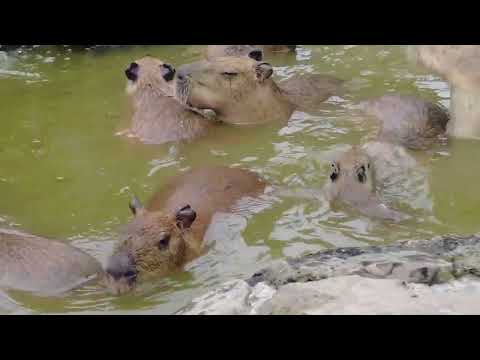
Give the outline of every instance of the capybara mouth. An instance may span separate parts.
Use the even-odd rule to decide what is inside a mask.
[[[112,294],[117,295],[121,295],[127,293],[131,291],[135,288],[137,281],[137,273],[132,274],[128,274],[118,277],[115,276],[109,273],[108,272],[105,276],[104,282],[107,288]]]
[[[122,250],[111,256],[105,270],[106,275],[105,278],[105,282],[110,291],[115,294],[121,294],[132,290],[136,284],[138,273],[133,255],[128,250]]]
[[[190,85],[189,80],[185,78],[181,80],[177,79],[175,87],[176,87],[176,89],[175,94],[178,101],[183,104],[190,106],[188,103],[190,89]]]

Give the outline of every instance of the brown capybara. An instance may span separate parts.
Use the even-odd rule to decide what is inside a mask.
[[[378,136],[378,140],[396,143],[415,150],[426,149],[446,136],[447,125],[450,119],[448,111],[443,106],[426,101],[414,96],[394,94],[389,94],[374,99],[362,102],[360,105],[365,112],[376,117],[380,122],[380,130]]]
[[[208,109],[214,111],[218,120],[226,123],[243,125],[260,124],[275,121],[286,122],[291,116],[294,110],[301,109],[301,103],[307,99],[322,102],[333,93],[334,81],[329,77],[304,77],[300,79],[294,78],[289,86],[289,80],[283,82],[278,86],[272,78],[274,68],[266,62],[260,62],[244,57],[224,57],[208,61],[201,61],[181,66],[178,70],[176,81],[176,95],[180,102],[199,109]]]
[[[357,147],[352,147],[351,149],[341,154],[331,165],[331,172],[329,182],[325,188],[325,193],[328,200],[332,203],[338,201],[347,204],[361,213],[369,217],[395,221],[396,222],[404,220],[408,218],[408,216],[392,209],[383,204],[375,192],[375,187],[374,168],[370,158],[363,150]]]
[[[242,169],[223,167],[215,167],[192,170],[174,178],[162,190],[155,194],[146,207],[142,206],[138,200],[134,200],[130,206],[135,218],[127,225],[117,248],[109,259],[106,269],[111,290],[119,294],[132,289],[139,278],[152,275],[164,276],[180,269],[188,262],[202,254],[203,238],[215,212],[236,212],[234,206],[241,198],[258,196],[263,193],[266,185],[256,174]]]
[[[103,272],[101,264],[95,259],[81,250],[62,242],[28,234],[14,230],[0,229],[0,288],[26,291],[46,295],[54,295],[69,291],[95,279],[101,278]]]
[[[214,113],[206,111],[202,112],[191,108],[177,101],[173,93],[173,85],[176,71],[173,66],[153,57],[147,56],[130,64],[125,73],[128,80],[127,91],[132,103],[133,113],[131,128],[120,133],[139,138],[144,143],[156,144],[184,140],[191,140],[206,134],[209,129],[216,124],[212,120]]]

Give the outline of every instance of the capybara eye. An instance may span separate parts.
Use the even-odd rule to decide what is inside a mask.
[[[159,240],[158,245],[159,249],[163,250],[164,249],[168,246],[171,236],[170,234],[166,234]]]
[[[173,80],[174,77],[176,72],[175,68],[171,65],[166,63],[162,65],[161,64],[162,77],[163,77],[165,81],[169,82],[169,81]]]
[[[230,78],[234,77],[238,75],[238,73],[234,72],[224,72],[221,74],[229,78]]]
[[[339,175],[339,166],[335,163],[331,163],[332,171],[330,178],[332,182],[336,181]]]

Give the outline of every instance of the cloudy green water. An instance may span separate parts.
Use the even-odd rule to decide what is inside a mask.
[[[73,51],[56,47],[40,47],[8,54],[0,53],[0,226],[12,226],[42,236],[61,239],[85,250],[103,262],[112,250],[117,232],[131,217],[128,210],[129,188],[145,200],[172,176],[194,166],[218,164],[254,169],[272,183],[297,188],[320,188],[328,178],[328,160],[332,154],[348,145],[363,143],[372,137],[374,127],[354,114],[350,107],[358,100],[391,92],[415,94],[448,106],[450,94],[447,84],[438,78],[409,64],[404,46],[301,46],[296,56],[277,55],[268,59],[276,68],[276,78],[280,80],[295,73],[328,73],[353,82],[355,86],[343,98],[332,98],[313,115],[296,113],[287,126],[273,125],[250,128],[223,128],[194,143],[181,145],[146,146],[113,135],[128,125],[128,115],[124,91],[125,81],[123,71],[130,62],[148,53],[178,66],[201,57],[202,46],[149,46],[110,50],[102,52]],[[415,216],[415,221],[394,225],[370,220],[343,209],[330,209],[324,202],[300,198],[282,198],[270,202],[270,206],[246,218],[231,218],[216,232],[208,254],[188,265],[184,271],[169,278],[142,284],[135,293],[119,297],[112,296],[93,285],[59,298],[43,298],[21,293],[0,293],[0,312],[53,313],[171,313],[182,307],[192,298],[229,279],[248,276],[274,259],[329,247],[382,243],[405,239],[420,239],[448,233],[467,234],[480,231],[477,215],[480,196],[478,182],[480,167],[475,158],[478,142],[456,140],[427,154],[413,154],[420,160],[422,175],[407,182],[384,184],[383,196],[395,206]]]

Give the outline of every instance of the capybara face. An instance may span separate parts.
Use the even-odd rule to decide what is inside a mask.
[[[247,57],[252,59],[256,61],[263,61],[263,53],[262,49],[254,45],[208,45],[207,50],[207,59],[212,60],[216,58],[223,57]]]
[[[367,154],[353,147],[352,149],[343,154],[337,161],[332,162],[330,178],[331,182],[336,185],[340,194],[352,188],[364,188],[364,191],[371,192],[374,190],[374,178],[373,169],[371,165],[371,162]]]
[[[176,81],[176,96],[182,102],[194,107],[201,109],[213,109],[217,114],[221,114],[236,108],[262,92],[262,87],[267,87],[274,70],[270,64],[263,62],[259,62],[246,58],[225,57],[216,59],[212,61],[201,61],[183,66],[179,68]]]
[[[128,94],[133,94],[138,90],[148,88],[158,89],[166,93],[170,94],[172,90],[173,82],[176,72],[175,68],[171,65],[163,62],[160,60],[150,56],[146,56],[131,63],[124,72],[128,80],[127,89]]]
[[[336,161],[331,164],[330,183],[327,191],[327,195],[330,201],[334,201],[338,200],[351,206],[361,213],[370,217],[398,222],[409,218],[409,216],[389,208],[380,200],[375,191],[374,171],[370,159],[367,154],[358,148],[354,147],[345,153]]]
[[[123,293],[132,289],[135,285],[138,278],[151,275],[164,276],[180,268],[184,263],[188,237],[191,236],[190,227],[197,217],[195,211],[188,205],[178,210],[176,214],[171,217],[160,212],[151,212],[143,208],[137,199],[129,206],[136,217],[126,226],[124,239],[109,260],[106,268],[107,278],[107,285],[113,293]]]

